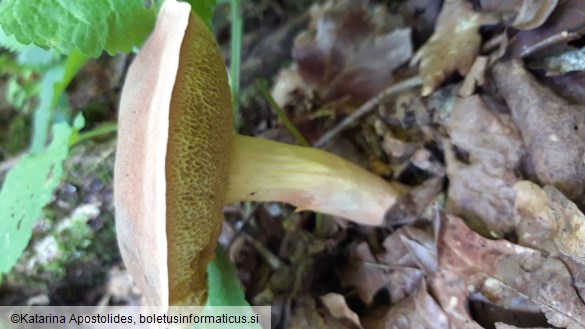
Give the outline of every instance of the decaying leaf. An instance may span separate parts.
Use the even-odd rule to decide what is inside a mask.
[[[585,70],[581,71],[570,72],[562,75],[547,77],[543,81],[545,85],[553,90],[562,97],[568,100],[569,102],[579,104],[585,104]]]
[[[564,47],[568,42],[580,38],[585,32],[585,3],[581,0],[566,0],[559,2],[555,9],[550,15],[544,24],[534,29],[522,31],[513,36],[507,46],[507,52],[506,56],[509,58],[522,58],[553,50],[558,50],[559,46]]]
[[[327,314],[323,316],[317,310],[316,304],[312,297],[304,295],[297,298],[297,304],[293,312],[290,325],[288,326],[292,329],[302,329],[309,328],[324,329],[331,328],[350,329],[354,329],[354,327],[345,325],[344,323]]]
[[[537,185],[528,181],[520,181],[514,186],[517,196],[515,210],[519,227],[518,232],[519,242],[525,245],[552,253],[558,250],[571,257],[580,258],[585,258],[585,216],[574,203],[567,199],[562,193],[552,186],[546,186],[542,189]]]
[[[500,237],[512,231],[514,227],[513,214],[515,197],[513,188],[513,184],[517,181],[516,171],[519,165],[524,149],[520,135],[516,127],[512,124],[509,115],[496,113],[484,102],[480,96],[473,96],[464,99],[460,99],[456,101],[448,127],[452,142],[460,152],[466,153],[468,159],[459,159],[452,147],[446,147],[445,153],[447,168],[447,173],[450,182],[448,196],[447,210],[453,214],[462,216],[468,221],[470,225],[484,234]]]
[[[372,316],[364,320],[367,328],[380,329],[386,328],[407,329],[421,329],[425,328],[440,329],[448,329],[450,328],[448,319],[441,308],[427,290],[425,281],[414,294],[393,306],[386,313],[381,316]]]
[[[462,220],[448,214],[438,238],[439,265],[442,271],[446,271],[459,278],[464,278],[472,292],[478,288],[478,282],[485,287],[480,287],[488,292],[489,299],[499,304],[514,305],[513,298],[520,296],[527,298],[538,305],[546,316],[550,324],[558,327],[569,328],[583,328],[585,324],[585,305],[579,297],[573,286],[573,279],[565,264],[557,258],[547,257],[537,250],[520,246],[504,240],[495,241],[486,239],[469,229]]]
[[[528,30],[533,29],[543,24],[556,7],[559,1],[557,0],[524,0],[517,16],[512,25],[515,28],[521,30]]]
[[[400,198],[387,213],[385,220],[386,225],[408,224],[415,222],[427,207],[436,197],[441,191],[443,187],[443,177],[436,177],[427,180],[420,185],[413,188]]]
[[[326,307],[330,314],[334,317],[341,320],[348,320],[353,325],[357,328],[363,329],[358,316],[355,312],[350,309],[343,295],[336,293],[329,293],[320,297],[322,302]]]
[[[413,38],[416,44],[420,44],[432,34],[434,25],[439,14],[442,5],[442,1],[430,0],[410,0],[401,2],[398,11],[404,19],[406,24],[413,27]]]
[[[276,78],[273,86],[271,92],[271,94],[277,104],[283,109],[291,99],[292,94],[296,92],[300,92],[309,96],[310,92],[307,88],[302,79],[298,71],[298,67],[295,65],[291,65],[291,67],[280,70]]]
[[[486,22],[480,13],[473,11],[472,3],[462,0],[446,0],[437,21],[434,33],[424,46],[420,48],[412,59],[411,65],[420,62],[419,72],[423,80],[422,96],[428,96],[442,83],[447,76],[456,71],[463,75],[469,71],[478,53],[481,39],[479,32],[479,27]]]
[[[549,89],[541,85],[525,70],[520,62],[501,62],[493,68],[493,72],[498,89],[505,99],[510,109],[514,122],[519,128],[537,176],[542,184],[555,186],[570,199],[581,204],[585,191],[585,106],[572,104],[557,95]]]
[[[499,322],[524,328],[533,327],[550,327],[545,316],[541,311],[539,306],[528,299],[518,295],[513,292],[514,296],[505,296],[504,301],[510,301],[510,304],[500,305],[494,303],[487,299],[482,293],[489,295],[486,285],[484,285],[481,293],[472,294],[469,298],[469,307],[472,311],[475,321],[479,323],[482,327],[487,328],[493,327],[493,324]],[[497,296],[502,292],[509,292],[505,289],[499,289],[497,293],[490,296]]]
[[[313,29],[305,32],[297,37],[292,52],[302,77],[317,90],[318,94],[325,100],[333,100],[343,97],[350,96],[355,101],[361,102],[371,98],[394,81],[392,74],[395,69],[408,61],[413,52],[410,37],[410,29],[397,29],[389,23],[398,21],[379,8],[375,11],[368,9],[363,1],[345,1],[329,2],[320,7],[314,7],[312,11]]]
[[[489,11],[498,13],[498,14],[506,17],[511,16],[515,17],[518,13],[520,8],[525,0],[479,0],[480,7],[485,11]]]
[[[575,288],[581,297],[585,299],[585,258],[583,258],[585,247],[585,236],[583,232],[585,221],[585,216],[577,207],[555,188],[551,186],[545,186],[544,189],[529,181],[520,181],[514,186],[517,196],[515,210],[517,228],[518,244],[541,250],[558,257],[567,265],[575,283]]]
[[[515,218],[517,229],[518,243],[524,246],[544,251],[549,253],[558,251],[555,245],[554,237],[556,234],[556,224],[551,210],[548,205],[546,192],[537,185],[529,181],[519,181],[513,186],[516,193],[515,208]]]
[[[449,321],[450,328],[471,329],[483,329],[478,323],[473,320],[467,308],[467,301],[468,295],[476,289],[475,284],[480,281],[481,276],[470,274],[465,276],[457,275],[447,270],[440,270],[432,275],[429,279],[430,290],[443,310]]]
[[[384,269],[376,267],[377,261],[372,254],[366,242],[363,242],[354,247],[349,257],[349,265],[341,271],[340,276],[343,283],[349,287],[354,287],[362,300],[367,303],[371,303],[376,293],[381,289],[387,286],[390,282],[389,276]]]
[[[426,273],[433,273],[438,269],[436,248],[434,238],[430,233],[422,230],[411,227],[404,227],[404,234],[400,234],[399,236],[402,242],[406,247],[418,268],[422,269]]]
[[[412,294],[419,285],[424,273],[417,268],[402,266],[395,266],[379,263],[372,254],[367,243],[363,242],[352,249],[352,253],[349,258],[349,264],[340,272],[340,276],[344,285],[355,288],[358,294],[363,301],[368,304],[372,302],[374,297],[381,289],[385,288],[389,289],[390,297],[392,303],[396,303]]]
[[[402,237],[405,233],[401,232],[406,228],[399,228],[395,233],[391,234],[384,239],[383,244],[385,251],[384,253],[378,256],[379,261],[384,264],[395,266],[408,267],[417,267],[417,263],[407,247],[403,242]]]

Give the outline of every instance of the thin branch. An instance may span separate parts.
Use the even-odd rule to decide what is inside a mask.
[[[357,110],[343,120],[335,127],[324,134],[314,145],[314,147],[320,147],[328,142],[345,128],[366,114],[372,111],[379,104],[389,98],[411,88],[422,86],[422,79],[418,75],[391,86],[383,90],[365,103]]]
[[[544,49],[548,48],[555,45],[575,40],[581,37],[583,33],[572,32],[566,31],[562,31],[562,32],[555,34],[527,47],[521,51],[520,56],[522,59]]]

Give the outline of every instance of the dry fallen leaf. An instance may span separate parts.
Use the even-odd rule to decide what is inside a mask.
[[[585,32],[585,3],[581,0],[567,0],[560,1],[554,10],[542,25],[534,29],[521,31],[512,37],[507,45],[506,58],[523,58],[529,56],[533,57],[539,54],[553,51],[557,51],[559,47],[565,47],[568,42],[580,38]]]
[[[471,289],[475,289],[475,283],[481,281],[478,277],[471,274],[463,276],[454,274],[447,270],[440,270],[429,277],[430,290],[443,310],[449,321],[450,328],[467,329],[483,329],[478,323],[473,320],[467,309],[467,299]]]
[[[515,207],[515,213],[517,225],[517,235],[519,244],[544,251],[559,258],[566,264],[575,282],[575,287],[581,298],[585,298],[585,255],[585,235],[582,231],[585,227],[585,216],[577,207],[555,188],[551,186],[545,186],[544,189],[529,181],[521,181],[514,186],[517,196]]]
[[[381,315],[373,315],[363,320],[367,328],[378,329],[390,328],[403,329],[450,329],[449,322],[446,316],[431,294],[429,294],[426,288],[426,284],[423,280],[423,282],[414,294],[395,305],[390,308],[389,311]]]
[[[419,71],[423,81],[422,96],[428,96],[442,83],[447,76],[456,71],[463,75],[469,71],[478,53],[481,40],[479,33],[479,27],[486,22],[481,14],[474,11],[471,3],[463,0],[446,0],[437,21],[434,34],[417,52],[411,61],[412,66],[420,61]]]
[[[298,71],[298,67],[294,64],[289,67],[280,70],[276,78],[271,91],[271,94],[275,101],[281,108],[285,108],[288,103],[293,100],[293,94],[298,91],[307,97],[310,96],[310,92],[304,83]]]
[[[389,290],[390,298],[392,303],[396,303],[412,294],[419,285],[424,273],[419,269],[411,267],[382,264],[377,261],[372,254],[367,243],[363,242],[351,249],[351,254],[349,258],[349,264],[340,271],[340,276],[342,283],[346,286],[355,288],[361,299],[367,304],[371,304],[375,296],[381,289],[385,288]]]
[[[585,328],[585,306],[573,286],[573,279],[565,264],[557,258],[547,257],[537,250],[520,246],[504,240],[495,241],[486,239],[469,229],[462,220],[448,214],[439,233],[438,242],[439,262],[441,271],[447,272],[460,278],[466,278],[467,289],[470,293],[477,289],[479,282],[483,285],[482,289],[488,291],[484,294],[493,302],[499,305],[504,303],[509,307],[514,307],[513,299],[521,296],[530,300],[540,306],[550,324],[558,327],[569,328]]]
[[[437,196],[443,188],[443,177],[436,177],[427,180],[421,184],[411,189],[397,201],[395,205],[388,211],[385,220],[385,224],[388,225],[409,224],[415,222],[428,206]]]
[[[480,7],[485,11],[497,12],[499,15],[506,16],[513,16],[515,17],[518,13],[520,8],[525,0],[479,0]]]
[[[457,155],[451,147],[446,147],[445,154],[449,182],[447,212],[464,217],[472,227],[484,234],[500,237],[512,231],[515,225],[513,219],[514,192],[513,185],[517,180],[516,171],[524,151],[522,140],[516,127],[511,122],[509,115],[493,112],[480,96],[473,96],[457,100],[452,113],[448,128],[452,143],[456,146],[458,151],[467,153],[467,159],[458,159]]]
[[[533,29],[543,24],[556,7],[559,1],[557,0],[524,0],[517,16],[512,25],[512,27],[521,30],[528,30]]]
[[[562,97],[568,100],[569,102],[579,104],[585,104],[585,70],[581,71],[577,71],[571,72],[561,75],[546,77],[543,81],[545,85],[553,90]]]
[[[562,193],[552,186],[545,186],[543,190],[537,185],[528,181],[521,181],[516,184],[514,188],[517,192],[517,196],[515,208],[518,225],[518,235],[519,243],[538,249],[553,253],[558,250],[571,257],[580,258],[585,258],[585,216],[574,203],[567,199]]]
[[[340,274],[341,282],[346,286],[355,288],[359,296],[365,303],[370,304],[378,291],[390,284],[391,279],[387,273],[382,269],[375,266],[378,263],[372,254],[368,245],[365,241],[350,249],[352,250],[348,260],[349,264],[341,270]]]
[[[434,26],[442,6],[442,2],[434,0],[408,0],[399,2],[398,11],[403,18],[407,26],[411,26],[413,29],[413,40],[415,44],[422,44],[433,33]]]
[[[327,309],[332,316],[340,320],[348,320],[357,328],[363,329],[358,315],[353,311],[348,306],[344,296],[340,294],[336,293],[328,293],[328,294],[321,296],[320,299]]]
[[[520,130],[536,174],[541,183],[545,185],[553,185],[578,204],[582,201],[585,190],[585,147],[583,147],[585,139],[585,106],[571,104],[566,100],[558,96],[549,89],[539,84],[536,79],[525,70],[520,62],[501,62],[494,67],[493,72],[498,90],[505,99],[511,111],[513,120]]]
[[[421,269],[426,273],[432,273],[436,271],[438,267],[436,249],[434,237],[428,232],[415,228],[406,226],[403,229],[405,233],[399,235],[401,240],[408,250],[414,261],[420,269]]]
[[[549,327],[546,317],[541,311],[539,306],[528,299],[518,295],[513,292],[513,296],[505,296],[504,299],[513,303],[509,305],[503,302],[504,306],[495,304],[485,297],[482,293],[492,297],[507,291],[503,289],[498,290],[496,294],[490,296],[488,287],[484,285],[481,293],[472,294],[469,298],[469,307],[472,311],[476,322],[485,328],[492,328],[493,324],[499,322],[524,328],[527,327]]]
[[[407,62],[412,55],[412,46],[410,38],[410,29],[397,29],[389,23],[397,21],[379,8],[375,10],[368,9],[363,1],[345,1],[329,2],[312,10],[313,29],[300,34],[295,41],[292,53],[294,59],[298,65],[300,73],[304,80],[314,87],[322,98],[327,101],[349,96],[355,101],[362,102],[371,98],[394,81],[392,74],[395,69]]]
[[[331,316],[326,315],[324,316],[320,314],[317,310],[316,304],[312,297],[304,295],[296,297],[296,304],[291,318],[291,322],[287,327],[294,329],[304,329],[308,328],[323,329],[331,328],[350,329],[356,329],[351,326],[347,326],[343,322],[336,319]]]

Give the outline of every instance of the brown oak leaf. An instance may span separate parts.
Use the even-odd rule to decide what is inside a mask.
[[[344,1],[330,2],[312,9],[312,29],[299,35],[295,41],[292,52],[293,58],[298,65],[299,71],[304,80],[314,87],[322,98],[327,101],[349,96],[355,101],[364,102],[395,81],[392,75],[394,70],[409,60],[412,55],[411,32],[410,28],[397,28],[388,24],[397,20],[390,17],[388,13],[382,10],[373,10],[367,7],[364,1]]]
[[[464,217],[472,227],[483,234],[501,237],[503,234],[511,232],[515,226],[513,216],[515,196],[513,186],[518,179],[515,172],[525,151],[520,134],[516,126],[512,123],[509,115],[494,112],[481,97],[476,95],[463,99],[456,100],[448,128],[452,143],[460,152],[464,152],[468,155],[466,161],[459,159],[451,147],[446,147],[445,154],[448,176],[450,181],[447,208],[450,213]]]
[[[541,184],[554,186],[579,205],[583,200],[585,193],[585,106],[573,104],[562,98],[549,89],[541,85],[531,74],[526,71],[521,63],[517,61],[499,63],[492,69],[498,90],[505,99],[511,112],[513,121],[519,128],[534,168],[537,177]]]
[[[462,0],[446,0],[437,21],[434,34],[430,38],[417,52],[411,61],[411,65],[420,62],[419,70],[423,81],[422,96],[428,96],[442,83],[447,76],[456,71],[463,75],[467,73],[473,64],[478,53],[481,40],[479,33],[479,27],[488,21],[479,13],[474,11],[470,2]]]

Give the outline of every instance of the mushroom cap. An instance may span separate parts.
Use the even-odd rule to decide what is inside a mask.
[[[223,217],[222,212],[225,197],[231,149],[232,124],[230,91],[224,62],[213,35],[197,15],[191,13],[189,4],[166,0],[159,14],[155,29],[140,51],[129,69],[123,89],[120,102],[114,189],[117,237],[124,262],[136,281],[149,305],[165,306],[172,305],[204,305],[207,299],[207,265],[214,256],[216,243]]]

